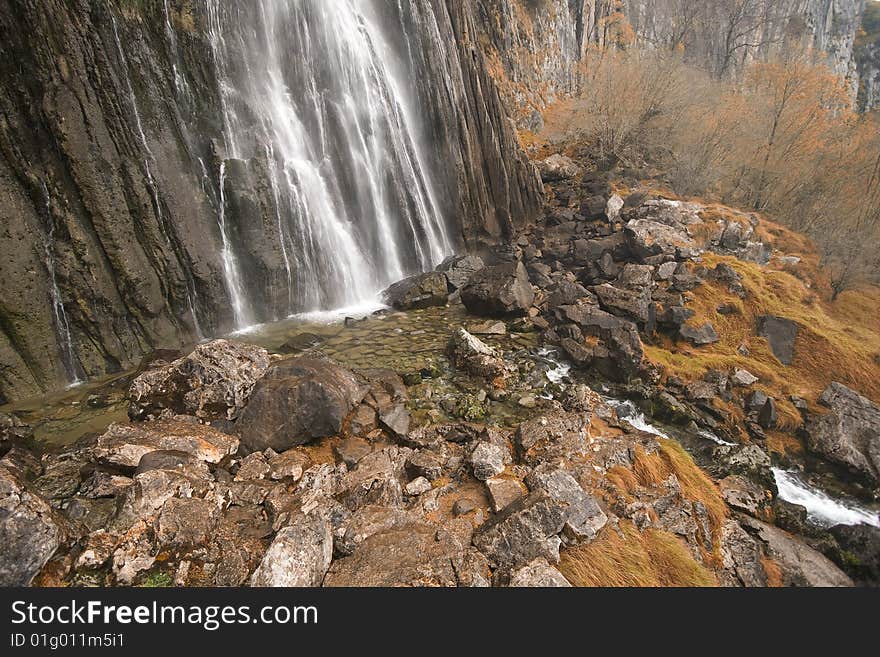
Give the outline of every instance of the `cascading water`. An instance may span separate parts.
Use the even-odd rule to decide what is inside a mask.
[[[157,184],[152,172],[151,163],[153,155],[148,143],[144,130],[137,101],[128,71],[128,62],[123,49],[119,35],[117,21],[111,10],[110,15],[114,39],[126,86],[137,130],[145,156],[144,161],[144,168],[147,185],[152,199],[159,224],[170,245],[175,246],[172,237],[173,233],[171,227],[167,225]],[[195,332],[199,338],[205,337],[200,325],[196,306],[196,294],[195,285],[188,267],[184,267],[186,274],[186,300],[191,316]]]
[[[185,76],[181,75],[179,67],[179,57],[176,33],[172,24],[171,15],[168,0],[163,0],[163,9],[165,21],[165,30],[170,50],[173,78],[176,92],[179,99],[188,100],[190,95],[189,85],[186,80]]]
[[[71,385],[76,385],[82,382],[82,370],[74,351],[70,326],[57,281],[54,230],[54,222],[51,207],[51,198],[46,182],[41,183],[44,199],[44,205],[46,225],[43,242],[45,262],[50,282],[50,295],[57,339],[61,349],[61,359]]]
[[[224,267],[224,273],[233,307],[235,323],[237,327],[247,326],[252,323],[251,314],[242,286],[240,272],[229,234],[226,218],[225,177],[225,162],[221,162],[219,169],[219,204],[218,219],[222,243],[221,259]]]
[[[419,144],[418,128],[397,70],[404,68],[383,35],[372,0],[256,0],[244,4],[206,0],[209,36],[218,81],[226,159],[266,159],[272,218],[288,288],[287,305],[278,316],[355,305],[376,296],[382,288],[408,274],[433,267],[453,251]],[[268,309],[251,308],[247,296],[250,280],[240,266],[244,244],[238,244],[225,210],[224,167],[218,174],[220,204],[218,221],[223,245],[223,270],[238,329],[266,316]]]

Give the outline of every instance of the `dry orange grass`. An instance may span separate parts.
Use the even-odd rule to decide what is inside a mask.
[[[780,566],[772,559],[766,556],[761,556],[760,561],[763,569],[765,573],[768,587],[777,588],[784,586],[782,572]]]
[[[852,387],[869,398],[880,401],[880,365],[874,358],[880,351],[880,321],[876,312],[880,304],[880,288],[846,292],[832,305],[792,274],[741,261],[737,258],[706,253],[703,260],[708,268],[723,261],[737,271],[747,292],[746,300],[742,300],[719,284],[707,283],[693,291],[688,306],[697,313],[691,321],[696,325],[711,321],[721,339],[718,343],[699,348],[666,340],[646,347],[648,357],[665,368],[668,373],[691,379],[698,378],[711,369],[729,370],[735,367],[743,367],[761,379],[757,389],[763,389],[780,401],[780,428],[791,430],[800,424],[800,414],[782,395],[798,395],[813,403],[831,381],[838,381]],[[765,340],[756,336],[757,317],[764,314],[777,315],[794,320],[799,326],[793,363],[788,368],[776,359]],[[722,315],[716,311],[721,304],[733,304],[740,313]],[[744,343],[751,353],[742,357],[736,350]]]
[[[661,486],[673,474],[677,480],[683,496],[691,501],[701,503],[708,512],[712,533],[710,537],[713,547],[713,554],[703,554],[706,563],[717,562],[720,556],[720,535],[722,526],[728,515],[728,508],[721,496],[716,484],[693,460],[680,444],[674,440],[658,439],[659,450],[650,454],[642,445],[635,448],[632,469],[621,466],[611,467],[605,476],[605,481],[610,484],[614,492],[628,502],[632,501],[634,492],[641,488],[653,488]]]
[[[682,541],[668,532],[652,529],[641,532],[628,521],[621,521],[618,528],[607,527],[596,540],[587,545],[567,550],[562,553],[559,569],[573,585],[581,587],[712,587],[718,585],[715,575],[708,569],[696,561]]]

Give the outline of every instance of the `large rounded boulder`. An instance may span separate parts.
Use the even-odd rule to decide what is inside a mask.
[[[346,419],[366,395],[368,388],[360,383],[352,372],[329,360],[306,358],[291,358],[272,365],[257,384],[237,423],[237,428],[243,448],[250,451],[260,451],[271,448],[279,453],[316,439],[337,435],[341,432]]]

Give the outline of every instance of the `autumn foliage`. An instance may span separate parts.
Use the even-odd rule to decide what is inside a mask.
[[[776,56],[749,64],[736,79],[722,79],[688,64],[680,51],[597,48],[582,62],[578,97],[569,102],[564,135],[587,141],[599,157],[637,166],[647,164],[663,172],[671,189],[684,196],[700,196],[763,213],[816,240],[831,279],[833,297],[860,281],[880,279],[880,127],[876,116],[856,113],[850,91],[840,77],[821,64],[822,57],[809,52]]]

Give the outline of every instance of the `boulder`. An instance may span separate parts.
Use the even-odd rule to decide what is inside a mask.
[[[627,245],[636,258],[643,262],[647,259],[656,256],[666,256],[673,257],[679,247],[696,247],[694,243],[685,230],[647,219],[633,219],[628,222],[624,230]]]
[[[548,563],[546,559],[539,558],[511,572],[509,587],[532,587],[545,588],[568,587],[572,586],[559,570]]]
[[[752,516],[759,517],[766,509],[770,500],[769,496],[763,487],[751,479],[738,475],[731,475],[719,481],[719,487],[723,498],[728,505],[735,510],[744,512]]]
[[[520,424],[514,435],[514,442],[519,458],[524,462],[533,466],[542,463],[563,460],[587,453],[586,431],[589,425],[588,415],[580,413],[568,413],[560,411],[532,419]]]
[[[658,322],[661,326],[672,330],[679,331],[696,313],[692,310],[680,305],[674,305],[664,309],[658,318]]]
[[[734,519],[728,519],[722,524],[721,539],[721,570],[718,574],[722,585],[732,587],[765,587],[767,583],[767,575],[764,567],[762,551],[757,541]]]
[[[780,317],[767,315],[757,317],[757,335],[766,339],[773,353],[779,361],[785,365],[789,365],[793,362],[795,343],[799,326],[792,320]]]
[[[69,524],[43,499],[29,490],[24,481],[8,468],[0,465],[0,547],[0,586],[7,587],[28,586],[70,536]]]
[[[490,574],[486,560],[474,548],[469,548],[451,532],[420,520],[392,522],[372,533],[358,544],[350,555],[334,561],[324,581],[324,587],[389,587],[400,586],[423,587],[488,586]]]
[[[236,453],[240,441],[235,437],[190,419],[176,417],[143,423],[123,424],[113,424],[98,439],[92,450],[93,457],[99,462],[125,468],[138,468],[145,456],[152,452],[172,452],[186,454],[196,460],[215,464],[228,456]],[[182,463],[185,459],[178,457],[177,462]]]
[[[486,485],[493,511],[497,513],[502,511],[511,504],[522,498],[525,493],[524,488],[518,480],[499,477],[495,477],[486,480]]]
[[[388,304],[399,310],[420,309],[435,306],[445,306],[448,300],[447,276],[441,272],[429,272],[416,275],[395,283],[382,292],[382,298]]]
[[[553,310],[562,306],[578,304],[582,299],[587,303],[595,303],[595,296],[580,284],[562,279],[554,288],[547,299],[547,305],[549,309]]]
[[[217,524],[219,514],[216,502],[208,499],[194,498],[175,498],[170,499],[164,504],[156,522],[155,531],[158,544],[165,547],[201,546],[207,543],[212,536]]]
[[[500,514],[486,523],[474,534],[473,543],[488,559],[491,566],[509,569],[530,562],[537,558],[543,558],[552,563],[558,563],[561,541],[558,535],[562,530],[568,516],[568,504],[552,497],[544,492],[538,491],[510,505]]]
[[[624,289],[607,284],[591,287],[592,291],[596,295],[603,310],[617,316],[628,317],[643,325],[649,324],[651,317],[651,298],[649,286],[640,290]]]
[[[682,339],[691,343],[696,346],[705,346],[710,344],[717,343],[720,339],[712,324],[706,321],[701,327],[696,327],[686,324],[679,329],[679,335]]]
[[[318,513],[308,515],[300,515],[288,526],[281,529],[275,537],[250,580],[250,585],[257,587],[316,587],[321,585],[330,566],[333,554],[333,541],[330,522]]]
[[[446,349],[452,363],[455,367],[462,369],[477,377],[492,379],[503,376],[507,373],[507,366],[500,351],[487,345],[464,329],[459,327],[453,334]]]
[[[0,458],[8,452],[14,447],[19,446],[24,446],[29,443],[33,436],[33,431],[31,427],[23,422],[14,414],[0,413]]]
[[[565,545],[572,546],[592,541],[606,524],[608,520],[595,498],[588,494],[574,478],[571,474],[564,470],[546,464],[535,468],[525,480],[531,491],[543,491],[551,497],[568,505],[566,518],[561,537]]]
[[[497,445],[487,442],[479,442],[469,456],[469,461],[475,478],[482,481],[489,479],[501,473],[505,470],[505,460],[510,457],[503,448]]]
[[[250,451],[261,451],[267,448],[282,452],[315,439],[337,435],[342,431],[345,420],[366,395],[367,388],[361,385],[353,373],[330,361],[302,357],[284,360],[272,366],[257,385],[236,426],[243,445]]]
[[[579,208],[580,214],[588,221],[594,221],[606,218],[606,210],[607,204],[606,197],[602,195],[592,195],[583,200]]]
[[[557,182],[576,178],[580,173],[580,169],[576,163],[569,157],[559,154],[554,154],[537,163],[541,178],[544,183]]]
[[[834,382],[823,392],[818,401],[831,411],[824,415],[810,417],[806,426],[807,446],[811,451],[860,473],[876,486],[880,485],[880,406],[840,383]]]
[[[603,355],[594,354],[596,365],[604,375],[615,380],[625,381],[633,377],[641,370],[644,353],[637,327],[633,322],[616,317],[591,305],[560,306],[559,311],[564,318],[578,325],[584,334],[599,338],[603,343],[607,353]]]
[[[155,369],[148,370],[134,379],[129,390],[129,415],[134,421],[169,413],[193,415],[201,419],[235,419],[245,406],[256,383],[268,369],[270,362],[268,353],[263,348],[220,339],[200,345],[190,354]]]
[[[463,256],[453,256],[445,260],[437,267],[437,271],[443,272],[446,277],[449,288],[454,291],[463,288],[470,280],[474,274],[485,267],[484,261],[479,256],[469,255]]]
[[[526,315],[534,301],[534,293],[526,270],[522,262],[517,261],[486,267],[474,274],[467,285],[461,289],[461,298],[468,311],[477,315],[490,316]]]
[[[740,520],[741,525],[763,545],[767,556],[774,561],[781,571],[782,583],[788,586],[830,587],[845,587],[854,585],[852,580],[828,559],[794,536],[778,528],[753,518],[742,516]]]
[[[773,398],[768,397],[768,399],[759,411],[757,420],[759,425],[764,429],[771,429],[776,427],[778,419],[778,413],[775,402]]]
[[[840,563],[845,563],[844,568],[857,580],[861,583],[876,586],[880,583],[880,527],[863,524],[858,525],[836,525],[829,530],[838,543],[840,559],[834,558]]]

